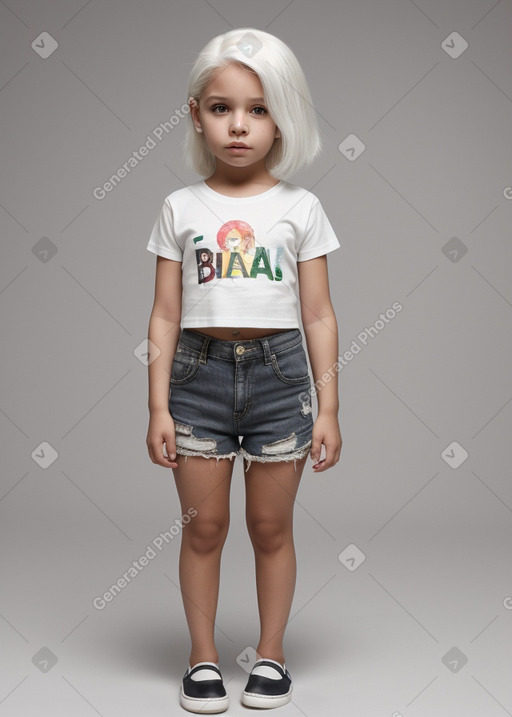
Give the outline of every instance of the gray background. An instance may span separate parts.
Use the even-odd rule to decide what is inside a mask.
[[[340,372],[340,423],[344,445],[338,465],[316,476],[307,463],[296,504],[297,587],[284,649],[296,689],[282,714],[405,717],[512,714],[511,645],[512,631],[510,428],[512,147],[511,3],[505,0],[259,1],[210,0],[125,2],[8,0],[0,3],[1,48],[0,91],[2,384],[1,389],[2,475],[1,479],[0,716],[183,715],[176,697],[190,648],[177,577],[178,535],[102,610],[94,609],[93,598],[103,594],[181,514],[171,471],[151,464],[147,452],[147,370],[142,356],[153,297],[155,258],[145,247],[164,196],[199,178],[184,168],[180,154],[183,120],[101,201],[92,190],[106,181],[186,100],[187,77],[197,52],[213,36],[235,27],[256,27],[280,36],[296,52],[310,85],[324,141],[324,151],[314,165],[291,180],[318,195],[344,247],[328,257],[332,296],[340,331],[340,355],[397,300],[404,307]],[[217,643],[233,714],[249,714],[238,702],[258,632],[252,549],[245,529],[243,467],[237,458],[233,479],[231,529],[223,556]],[[337,147],[353,133],[367,148],[352,162]],[[45,31],[59,44],[46,60],[30,45]],[[464,449],[469,455],[459,467],[451,467]],[[470,45],[456,58],[451,56],[464,41]]]

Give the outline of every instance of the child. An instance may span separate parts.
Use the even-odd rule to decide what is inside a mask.
[[[221,713],[229,707],[214,640],[221,554],[229,523],[229,493],[235,455],[242,456],[246,489],[246,521],[255,556],[258,605],[261,628],[256,660],[242,696],[243,705],[267,708],[286,704],[292,696],[291,676],[286,667],[282,642],[295,588],[296,564],[292,527],[294,500],[309,451],[317,473],[332,467],[339,459],[342,443],[338,421],[337,357],[338,345],[337,323],[330,298],[326,254],[341,246],[317,198],[307,190],[287,182],[287,178],[318,155],[320,143],[314,110],[304,75],[293,52],[277,37],[253,28],[235,29],[212,39],[200,53],[192,69],[188,89],[190,113],[184,147],[187,158],[203,179],[168,195],[153,228],[147,249],[157,254],[155,297],[150,320],[149,407],[148,452],[153,463],[172,468],[183,515],[189,518],[183,528],[179,567],[180,584],[191,641],[189,664],[181,684],[180,703],[186,710],[203,713]],[[312,419],[310,375],[298,319],[298,300],[314,380],[319,382],[317,419]]]

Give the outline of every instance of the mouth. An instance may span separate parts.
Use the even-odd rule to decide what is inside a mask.
[[[226,147],[228,148],[226,149],[239,149],[246,150],[250,148],[246,145],[242,143],[232,143]]]

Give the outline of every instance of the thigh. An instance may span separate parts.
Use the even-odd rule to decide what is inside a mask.
[[[191,509],[197,510],[197,515],[193,519],[201,522],[225,522],[229,516],[229,504],[230,488],[234,461],[226,458],[222,459],[177,455],[178,467],[172,469],[181,505],[182,514],[184,515]]]
[[[248,525],[262,520],[291,526],[296,496],[307,457],[293,461],[261,462],[252,462],[244,473],[246,490],[246,516]]]

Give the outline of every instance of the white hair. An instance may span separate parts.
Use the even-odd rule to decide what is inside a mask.
[[[266,158],[265,164],[268,171],[277,179],[287,180],[303,166],[310,164],[321,150],[321,141],[315,112],[305,76],[295,55],[287,45],[275,36],[256,28],[242,28],[229,31],[210,40],[199,54],[190,72],[187,97],[194,97],[198,103],[214,71],[235,62],[255,72],[262,84],[266,106],[281,135],[281,139],[276,139]],[[187,120],[186,133],[182,147],[186,164],[206,178],[215,171],[216,157],[207,146],[204,135],[196,132],[191,115]]]

